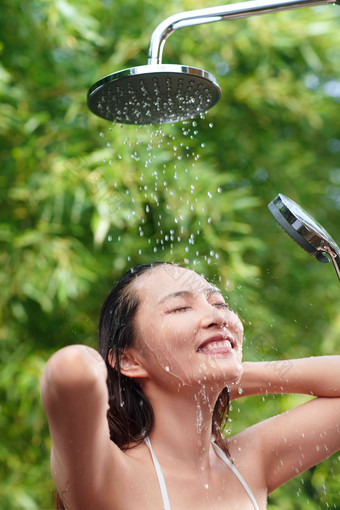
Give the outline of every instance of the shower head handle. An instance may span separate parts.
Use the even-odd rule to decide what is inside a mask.
[[[183,12],[170,16],[158,25],[152,34],[149,46],[148,61],[148,65],[161,64],[164,45],[167,38],[176,30],[180,28],[230,19],[243,18],[278,11],[329,4],[340,4],[340,0],[251,0],[249,1],[226,5]]]

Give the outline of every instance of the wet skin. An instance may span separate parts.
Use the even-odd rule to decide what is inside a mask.
[[[246,493],[235,477],[210,447],[212,411],[219,394],[226,385],[231,385],[240,379],[242,372],[242,352],[243,326],[237,314],[230,310],[220,291],[195,272],[178,268],[175,275],[166,268],[159,268],[138,278],[133,288],[141,301],[135,318],[136,339],[135,346],[129,349],[121,364],[122,373],[137,379],[141,384],[153,407],[155,415],[155,423],[151,438],[164,472],[173,509],[225,509],[228,500],[228,508],[253,508]],[[133,473],[149,473],[140,481],[144,489],[143,508],[162,508],[158,485],[150,455],[144,444],[125,452],[127,457],[135,465]],[[129,489],[120,502],[127,498],[133,507],[136,496]],[[235,442],[230,449],[239,449],[239,458],[243,448]],[[263,490],[258,496],[260,500],[266,499]],[[166,440],[166,449],[158,442]],[[245,470],[246,466],[239,460],[239,465]],[[182,474],[178,478],[178,468]]]
[[[140,303],[135,319],[135,324],[137,335],[135,348],[138,360],[148,373],[148,385],[168,385],[169,390],[183,391],[195,393],[202,388],[202,383],[210,385],[220,392],[224,387],[240,378],[242,371],[242,353],[243,326],[237,315],[230,310],[220,291],[206,281],[193,271],[178,268],[176,278],[166,269],[159,268],[139,278],[134,286],[140,299]]]
[[[229,451],[235,465],[249,485],[261,510],[267,507],[267,494],[301,472],[326,458],[340,448],[340,356],[328,356],[288,360],[290,370],[282,376],[279,370],[281,361],[242,363],[243,326],[238,316],[227,307],[222,295],[199,275],[185,268],[157,267],[137,278],[132,287],[140,300],[135,319],[135,344],[125,352],[121,362],[121,373],[137,380],[152,404],[155,419],[150,438],[164,474],[172,510],[252,510],[253,506],[243,487],[214,451],[211,445],[212,412],[219,394],[226,385],[230,387],[232,399],[236,399],[241,384],[244,396],[272,393],[299,393],[318,396],[307,403],[250,427],[224,441],[224,448]],[[42,381],[42,396],[50,427],[53,445],[51,459],[52,474],[57,487],[71,510],[159,510],[163,508],[158,482],[150,454],[144,443],[123,452],[110,439],[106,416],[108,397],[106,382],[106,366],[94,351],[84,346],[69,346],[57,352],[47,364]]]

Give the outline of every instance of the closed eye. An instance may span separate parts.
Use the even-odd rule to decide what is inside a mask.
[[[174,313],[183,311],[188,309],[191,307],[186,306],[184,307],[179,307],[172,310],[171,309],[169,313]]]
[[[224,303],[215,303],[213,306],[224,308],[228,309],[229,308],[228,304]]]

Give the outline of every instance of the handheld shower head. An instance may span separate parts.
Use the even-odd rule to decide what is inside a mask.
[[[153,124],[173,122],[194,117],[210,108],[219,100],[221,93],[220,88],[213,75],[203,70],[191,67],[179,65],[162,65],[162,53],[166,39],[178,28],[220,21],[227,19],[242,18],[277,11],[325,4],[340,3],[340,0],[251,0],[246,2],[184,12],[171,16],[158,25],[151,36],[148,61],[147,65],[128,69],[108,75],[97,82],[91,87],[88,93],[88,105],[91,111],[102,118],[128,124]]]
[[[340,249],[332,238],[324,228],[310,215],[292,200],[282,194],[278,194],[274,200],[268,204],[268,208],[278,223],[293,240],[301,247],[320,262],[327,263],[329,260],[325,253],[329,255],[332,261],[340,281]]]

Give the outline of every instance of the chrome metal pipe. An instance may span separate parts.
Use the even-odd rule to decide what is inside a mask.
[[[176,30],[180,28],[230,19],[242,18],[279,11],[330,4],[340,4],[340,0],[273,0],[269,1],[257,0],[250,0],[250,1],[226,5],[210,8],[182,12],[169,17],[158,25],[152,34],[150,41],[148,57],[148,65],[161,64],[164,45],[167,38]]]

